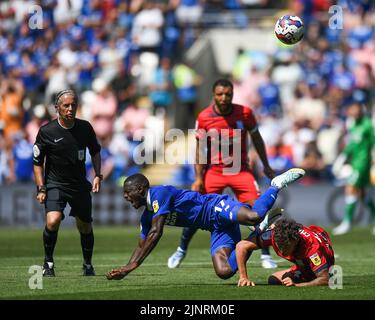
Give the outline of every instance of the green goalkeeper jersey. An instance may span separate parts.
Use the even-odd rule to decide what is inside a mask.
[[[375,140],[373,127],[372,122],[370,118],[364,116],[360,119],[351,123],[348,127],[349,136],[349,140],[347,145],[344,150],[344,152],[349,158],[351,164],[353,168],[365,170],[371,166],[371,153],[373,145]]]

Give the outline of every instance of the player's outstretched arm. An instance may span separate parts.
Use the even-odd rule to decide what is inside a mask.
[[[237,243],[236,248],[236,256],[239,272],[240,278],[238,282],[238,286],[255,286],[255,283],[253,281],[249,280],[247,272],[246,263],[250,256],[253,250],[259,249],[259,248],[256,243],[255,238],[250,236],[250,237]]]
[[[152,225],[147,237],[141,245],[141,242],[134,252],[129,262],[126,266],[120,268],[114,269],[111,272],[107,273],[107,280],[119,280],[123,278],[132,271],[139,267],[144,260],[151,252],[157,244],[161,237],[162,236],[166,215],[159,215],[152,220]]]

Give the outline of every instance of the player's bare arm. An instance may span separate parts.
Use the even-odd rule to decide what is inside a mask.
[[[162,235],[165,222],[166,218],[166,215],[161,215],[156,217],[152,221],[152,225],[150,230],[143,244],[140,244],[133,253],[133,254],[129,262],[126,266],[119,268],[113,270],[107,274],[107,280],[119,280],[123,278],[131,272],[140,266],[144,260],[151,252],[157,244],[160,239]]]
[[[248,278],[246,263],[249,258],[252,251],[260,248],[257,245],[255,240],[255,236],[251,236],[239,242],[236,246],[236,256],[240,279],[239,277],[238,285],[239,287],[246,286],[255,286],[255,283]]]
[[[275,173],[273,169],[269,165],[265,146],[264,141],[258,129],[251,131],[250,134],[253,144],[260,159],[263,165],[264,169],[263,169],[266,176],[271,179],[275,177]]]
[[[93,156],[92,155],[92,160],[93,166],[95,173],[95,177],[94,177],[92,190],[95,194],[96,193],[100,191],[101,182],[102,178],[101,171],[101,158],[100,151]]]
[[[316,279],[312,280],[312,281],[294,284],[294,285],[299,287],[310,286],[327,286],[329,282],[329,274],[328,269],[324,269],[319,272],[314,275],[316,275]]]
[[[192,191],[195,191],[203,193],[204,189],[204,180],[203,176],[204,174],[205,166],[206,165],[202,164],[201,165],[202,159],[205,159],[205,151],[203,146],[199,143],[199,139],[196,139],[196,163],[194,167],[195,169],[195,180],[191,187]]]
[[[135,259],[139,254],[140,250],[142,249],[144,245],[146,240],[140,239],[138,243],[138,246],[134,251],[128,263],[128,264],[133,263]]]

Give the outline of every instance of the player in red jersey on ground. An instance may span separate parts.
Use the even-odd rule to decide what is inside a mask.
[[[249,279],[247,274],[246,263],[250,256],[253,250],[266,247],[272,246],[277,254],[281,257],[296,264],[288,269],[276,272],[269,277],[268,283],[273,285],[298,286],[309,286],[328,285],[329,281],[329,268],[334,265],[334,253],[330,239],[326,231],[320,227],[313,225],[306,227],[290,219],[281,218],[277,221],[268,229],[262,232],[258,229],[254,232],[246,239],[239,242],[236,247],[237,260],[240,276],[237,286],[255,286],[254,282]]]
[[[232,103],[233,95],[233,84],[227,79],[218,79],[213,86],[213,103],[203,110],[198,116],[196,123],[196,152],[195,179],[191,189],[202,193],[214,193],[221,194],[226,187],[230,187],[240,202],[252,205],[259,196],[260,191],[256,181],[249,167],[248,158],[248,135],[249,135],[263,165],[265,175],[271,179],[276,175],[269,165],[263,140],[258,130],[257,122],[251,108]],[[177,268],[186,255],[188,244],[197,230],[193,228],[184,228],[178,249],[168,260],[168,268]],[[270,255],[267,247],[262,251],[262,265],[266,268],[273,268],[278,267]]]

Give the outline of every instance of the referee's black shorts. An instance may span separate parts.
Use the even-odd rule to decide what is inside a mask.
[[[47,190],[47,194],[45,204],[45,213],[53,211],[58,211],[63,213],[66,206],[67,203],[69,203],[71,210],[69,216],[77,217],[84,222],[89,223],[93,222],[92,215],[92,200],[91,195],[89,190],[85,191],[75,192],[59,189],[61,188],[52,188]],[[65,215],[63,214],[63,220]]]

